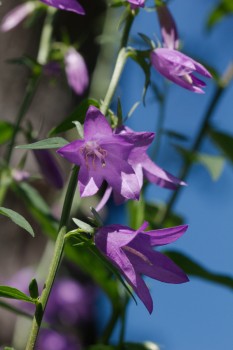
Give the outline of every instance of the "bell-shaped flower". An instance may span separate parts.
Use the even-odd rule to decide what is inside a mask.
[[[6,32],[14,28],[19,24],[29,15],[35,10],[37,6],[36,2],[29,1],[19,5],[14,8],[5,15],[2,20],[1,23],[0,27],[1,31]]]
[[[63,186],[63,177],[59,166],[56,160],[53,155],[48,151],[50,150],[33,150],[33,153],[37,161],[38,165],[45,180],[52,186],[60,190]]]
[[[89,83],[89,76],[85,61],[84,60],[82,56],[73,48],[69,48],[65,55],[65,69],[68,82],[71,87],[75,92],[78,95],[82,95],[87,88]]]
[[[178,49],[179,47],[179,42],[177,29],[176,24],[170,12],[165,4],[162,4],[156,7],[159,20],[160,24],[161,32],[163,43],[163,47],[165,47],[171,49]]]
[[[144,7],[145,3],[145,0],[126,0],[130,3],[131,9],[135,9],[139,7]]]
[[[165,245],[174,241],[184,234],[188,227],[187,225],[179,226],[175,227],[149,231],[144,231],[148,224],[145,223],[136,231],[126,226],[118,225],[112,225],[100,228],[95,235],[95,243],[98,249],[120,272],[144,304],[150,313],[153,311],[153,302],[148,288],[142,278],[142,274],[163,282],[177,284],[187,282],[188,278],[184,272],[169,258],[163,254],[152,249],[153,247]]]
[[[211,78],[211,75],[205,67],[193,59],[180,52],[176,50],[165,48],[157,48],[151,52],[151,60],[152,64],[157,71],[168,79],[184,88],[197,93],[204,93],[203,89],[201,89],[207,85],[203,81],[196,77],[193,73],[197,73],[207,78]]]
[[[132,150],[139,141],[143,139],[145,144],[149,142],[151,133],[142,133],[142,135],[134,135],[128,136],[115,134],[103,114],[95,106],[90,106],[87,112],[84,124],[84,138],[74,141],[56,151],[66,159],[80,167],[78,178],[78,186],[82,197],[94,195],[105,180],[117,196],[118,194],[126,199],[139,199],[140,187],[137,176],[133,168],[129,163],[129,156]]]
[[[62,10],[64,10],[74,12],[78,14],[83,15],[85,14],[85,12],[83,8],[79,3],[78,1],[74,0],[39,0],[49,6]]]

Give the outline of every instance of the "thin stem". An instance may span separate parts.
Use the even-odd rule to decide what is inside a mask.
[[[135,16],[135,11],[133,10],[126,10],[128,11],[128,15],[127,16],[125,25],[122,36],[120,48],[125,47],[127,46],[128,42],[128,40],[130,32]]]
[[[213,113],[225,90],[222,86],[218,86],[220,87],[217,87],[207,110],[198,134],[191,149],[191,152],[194,153],[199,150],[199,149],[204,138],[208,130],[208,127],[210,119],[211,118]],[[166,209],[162,218],[160,222],[159,226],[163,226],[164,223],[169,216],[174,205],[177,199],[181,192],[182,188],[181,186],[175,191],[174,191],[169,200],[167,204]],[[184,181],[187,177],[191,168],[192,164],[187,158],[184,163],[183,167],[178,177],[179,177],[180,180]]]
[[[39,47],[37,58],[37,62],[43,65],[47,63],[48,56],[49,54],[52,36],[53,29],[53,25],[54,16],[56,12],[56,8],[50,7],[48,7],[47,12],[47,14],[44,23],[41,35]]]
[[[118,308],[114,307],[113,308],[112,313],[107,325],[104,331],[101,339],[101,343],[104,344],[108,344],[113,331],[118,320],[120,315]]]
[[[32,350],[34,349],[39,331],[43,317],[48,299],[55,279],[56,274],[60,264],[62,258],[65,242],[65,236],[67,229],[67,225],[69,218],[74,195],[77,183],[78,167],[74,166],[68,187],[64,203],[57,239],[55,244],[54,253],[51,261],[49,270],[48,274],[43,291],[34,316],[31,329],[27,343],[26,350]]]
[[[103,114],[107,114],[106,113],[110,105],[114,95],[123,71],[127,58],[127,53],[125,48],[123,47],[119,52],[115,66],[113,73],[107,92],[104,100],[100,109]]]
[[[16,118],[16,122],[14,128],[13,134],[5,157],[6,164],[9,165],[11,160],[12,154],[15,144],[16,137],[20,129],[20,125],[30,106],[34,96],[37,89],[38,84],[40,76],[40,74],[33,74],[29,80],[28,84],[27,85],[25,95],[24,97],[17,116]]]

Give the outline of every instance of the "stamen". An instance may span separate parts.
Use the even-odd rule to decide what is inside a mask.
[[[150,261],[145,255],[133,248],[128,246],[125,246],[121,248],[123,249],[130,252],[131,253],[142,259],[144,262],[151,266],[153,266],[153,265]]]
[[[91,164],[95,171],[96,168],[96,162],[97,158],[101,163],[103,168],[104,167],[106,166],[106,162],[105,159],[107,155],[107,151],[101,148],[96,141],[87,141],[84,146],[79,149],[79,151],[83,156],[85,160],[85,163],[88,168],[90,168],[90,164],[89,160],[91,159]]]
[[[192,85],[193,83],[193,81],[190,75],[189,74],[185,74],[182,76],[183,80]]]

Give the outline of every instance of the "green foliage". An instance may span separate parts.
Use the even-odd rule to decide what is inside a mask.
[[[90,105],[97,107],[99,107],[99,103],[97,100],[88,98],[82,101],[72,113],[61,123],[56,127],[52,129],[49,133],[49,136],[53,136],[63,132],[65,132],[75,127],[73,123],[74,121],[78,121],[82,124],[83,124],[85,119],[86,113]]]
[[[33,299],[37,299],[39,296],[38,285],[36,280],[35,278],[33,279],[32,280],[29,285],[29,289],[30,295]]]
[[[64,146],[70,143],[63,138],[59,137],[53,137],[55,138],[50,138],[38,141],[30,144],[24,145],[20,145],[15,147],[15,148],[20,149],[36,149],[34,150],[43,149],[50,149],[59,148]]]
[[[14,126],[8,122],[6,121],[0,120],[0,144],[3,144],[7,142],[11,139],[14,130]]]
[[[34,232],[31,226],[25,218],[21,215],[14,211],[13,210],[2,207],[0,207],[0,214],[1,214],[9,218],[16,224],[27,231],[28,232],[34,237]]]
[[[232,0],[221,0],[219,3],[213,10],[210,14],[208,18],[207,25],[208,28],[210,29],[225,17],[233,14],[233,4]]]
[[[196,261],[184,254],[180,252],[172,250],[166,250],[165,253],[178,265],[189,275],[195,276],[204,280],[219,284],[226,287],[233,289],[233,277],[226,275],[213,272],[204,267]]]
[[[218,147],[226,158],[232,162],[233,162],[233,137],[229,134],[217,131],[210,127],[208,132],[210,136],[213,141]]]
[[[157,350],[159,349],[157,345],[154,343],[150,342],[147,342],[143,343],[123,343],[120,349],[125,350]],[[96,345],[92,345],[92,346],[87,349],[89,350],[110,350],[119,349],[119,346],[107,345],[98,344]]]
[[[32,303],[35,303],[35,300],[22,292],[19,290],[15,288],[7,286],[0,286],[0,297],[3,297],[13,299],[21,300]]]

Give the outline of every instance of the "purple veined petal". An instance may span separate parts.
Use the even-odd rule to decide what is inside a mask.
[[[170,12],[165,4],[162,5],[157,7],[157,12],[159,19],[161,30],[162,37],[163,41],[163,46],[170,49],[178,49],[179,45],[179,41],[177,29],[175,22]]]
[[[19,5],[14,8],[3,17],[0,27],[1,31],[6,32],[14,28],[19,24],[30,14],[35,10],[37,6],[35,2],[26,2],[24,3]]]
[[[175,189],[180,185],[186,185],[185,183],[166,171],[161,168],[157,165],[145,154],[144,156],[143,163],[143,171],[145,176],[149,181],[158,185],[158,186],[170,189]]]
[[[190,74],[191,80],[192,78],[193,84],[197,87],[201,87],[199,88],[206,87],[206,83],[196,77],[192,74]]]
[[[148,288],[142,277],[138,274],[137,275],[137,287],[135,288],[134,289],[136,293],[141,300],[144,304],[149,312],[151,314],[153,310],[153,301]],[[130,285],[129,281],[128,282]]]
[[[169,228],[154,230],[145,232],[144,234],[150,236],[150,245],[153,246],[160,246],[168,244],[173,242],[180,238],[187,230],[188,229],[188,225],[182,225],[178,226]]]
[[[83,8],[79,3],[78,1],[74,0],[39,0],[49,6],[51,6],[61,10],[64,10],[74,12],[78,14],[83,15],[85,14],[85,12]]]
[[[85,166],[81,166],[79,171],[78,178],[78,185],[81,197],[91,196],[95,194],[99,189],[102,185],[103,179],[102,175],[97,171],[93,171],[89,169]]]
[[[179,267],[169,258],[163,254],[159,252],[152,250],[145,242],[141,234],[139,234],[135,240],[131,241],[129,247],[134,249],[135,251],[139,251],[141,255],[145,256],[147,259],[142,259],[140,255],[135,254],[128,250],[127,249],[126,254],[137,272],[144,275],[148,276],[159,281],[168,283],[177,284],[184,283],[189,280],[187,276],[180,267]]]
[[[212,78],[212,75],[210,73],[203,65],[196,61],[192,59],[193,63],[194,63],[196,72],[208,78]]]
[[[140,192],[141,187],[140,187],[137,176],[133,173],[129,174],[122,172],[121,175],[122,180],[121,189],[121,195],[126,198],[128,199],[139,200]]]
[[[120,135],[120,137],[128,142],[133,144],[135,148],[138,147],[142,148],[145,151],[153,141],[154,137],[155,137],[155,133],[149,132],[136,132],[132,131],[128,132],[122,131],[117,135]]]
[[[95,210],[98,212],[103,209],[104,205],[105,206],[109,199],[112,193],[112,187],[108,186],[105,192],[104,193],[104,194],[97,206],[96,206]]]
[[[138,235],[138,233],[143,233],[143,232],[149,225],[150,224],[146,221],[135,231]]]
[[[64,146],[57,150],[57,153],[71,162],[77,165],[81,165],[84,161],[83,162],[83,157],[81,154],[81,149],[83,146],[85,142],[82,140],[76,140]]]
[[[70,47],[65,55],[65,69],[68,82],[68,83],[75,92],[78,95],[82,95],[85,91],[87,88],[89,84],[89,75],[86,64],[83,58],[75,49],[71,47],[71,49]]]
[[[93,106],[90,106],[88,109],[84,125],[84,135],[86,140],[91,140],[94,136],[95,138],[96,139],[101,138],[105,138],[108,136],[112,136],[112,129],[107,121],[105,117],[100,111],[100,110]]]
[[[134,171],[137,177],[139,186],[140,188],[141,189],[143,185],[143,171],[142,164],[140,163],[136,164],[135,162],[135,164],[131,164]]]

